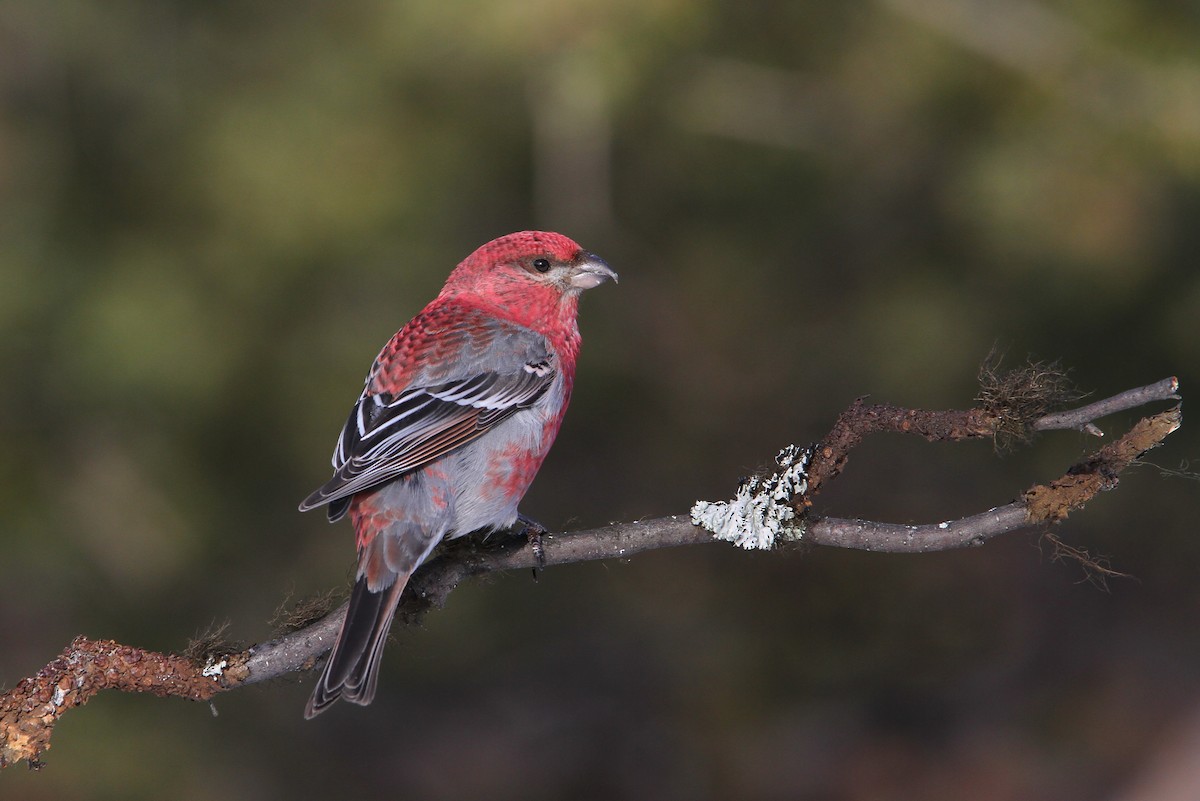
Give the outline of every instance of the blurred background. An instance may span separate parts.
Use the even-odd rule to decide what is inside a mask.
[[[1200,11],[1179,0],[853,0],[837,3],[630,0],[413,2],[3,2],[0,19],[0,686],[37,671],[78,633],[169,651],[223,620],[242,644],[269,638],[279,604],[350,583],[352,530],[294,510],[328,475],[333,444],[376,350],[437,291],[452,266],[482,242],[516,229],[559,229],[605,257],[622,276],[583,300],[584,349],[572,412],[522,511],[559,530],[687,511],[694,499],[720,499],[785,444],[814,441],[855,396],[935,409],[971,405],[979,362],[996,345],[1015,363],[1060,357],[1079,387],[1099,397],[1178,374],[1185,394],[1196,386],[1200,337]],[[42,772],[5,771],[0,796],[16,799],[265,799],[376,797],[527,799],[1082,799],[1164,801],[1200,798],[1200,594],[1196,480],[1165,475],[1200,455],[1188,426],[1056,532],[1131,575],[1096,588],[1076,565],[1056,562],[1036,531],[1009,535],[974,551],[914,557],[830,550],[751,555],[717,544],[471,583],[389,648],[376,704],[301,720],[311,674],[230,694],[210,706],[109,693],[63,719]],[[847,473],[818,500],[817,512],[904,522],[939,521],[1010,501],[1031,483],[1055,477],[1096,443],[1061,431],[1001,460],[985,442],[943,446],[885,436],[855,451]],[[1100,422],[1118,435],[1137,411]]]

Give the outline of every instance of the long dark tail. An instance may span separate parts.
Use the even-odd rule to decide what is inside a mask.
[[[359,577],[353,588],[345,621],[322,674],[306,707],[305,718],[311,719],[340,698],[359,705],[369,705],[375,695],[382,653],[400,597],[408,578],[408,574],[400,574],[392,585],[377,592],[369,591],[366,576]]]

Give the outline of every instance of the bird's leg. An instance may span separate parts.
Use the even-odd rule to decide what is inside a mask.
[[[535,558],[536,564],[533,570],[533,576],[536,582],[545,565],[545,559],[543,541],[543,536],[550,532],[539,522],[519,513],[517,523],[521,528],[521,532],[529,544]]]

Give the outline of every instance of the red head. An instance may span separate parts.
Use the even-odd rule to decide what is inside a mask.
[[[575,333],[575,319],[579,294],[609,279],[616,280],[617,276],[602,259],[585,250],[566,236],[550,232],[524,231],[503,236],[480,247],[457,266],[448,279],[439,298],[454,298],[487,308],[503,317],[557,339]]]

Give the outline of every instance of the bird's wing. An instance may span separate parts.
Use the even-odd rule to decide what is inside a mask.
[[[387,370],[386,354],[400,350],[402,331],[377,359],[363,394],[354,406],[340,436],[333,456],[334,476],[299,505],[303,512],[331,502],[330,517],[334,519],[344,513],[350,496],[415,470],[474,440],[516,412],[532,405],[550,388],[557,374],[557,359],[545,338],[529,329],[492,318],[470,315],[462,320],[438,320],[438,347],[417,346],[409,349],[430,363],[417,364],[404,388],[381,392],[380,370]]]

